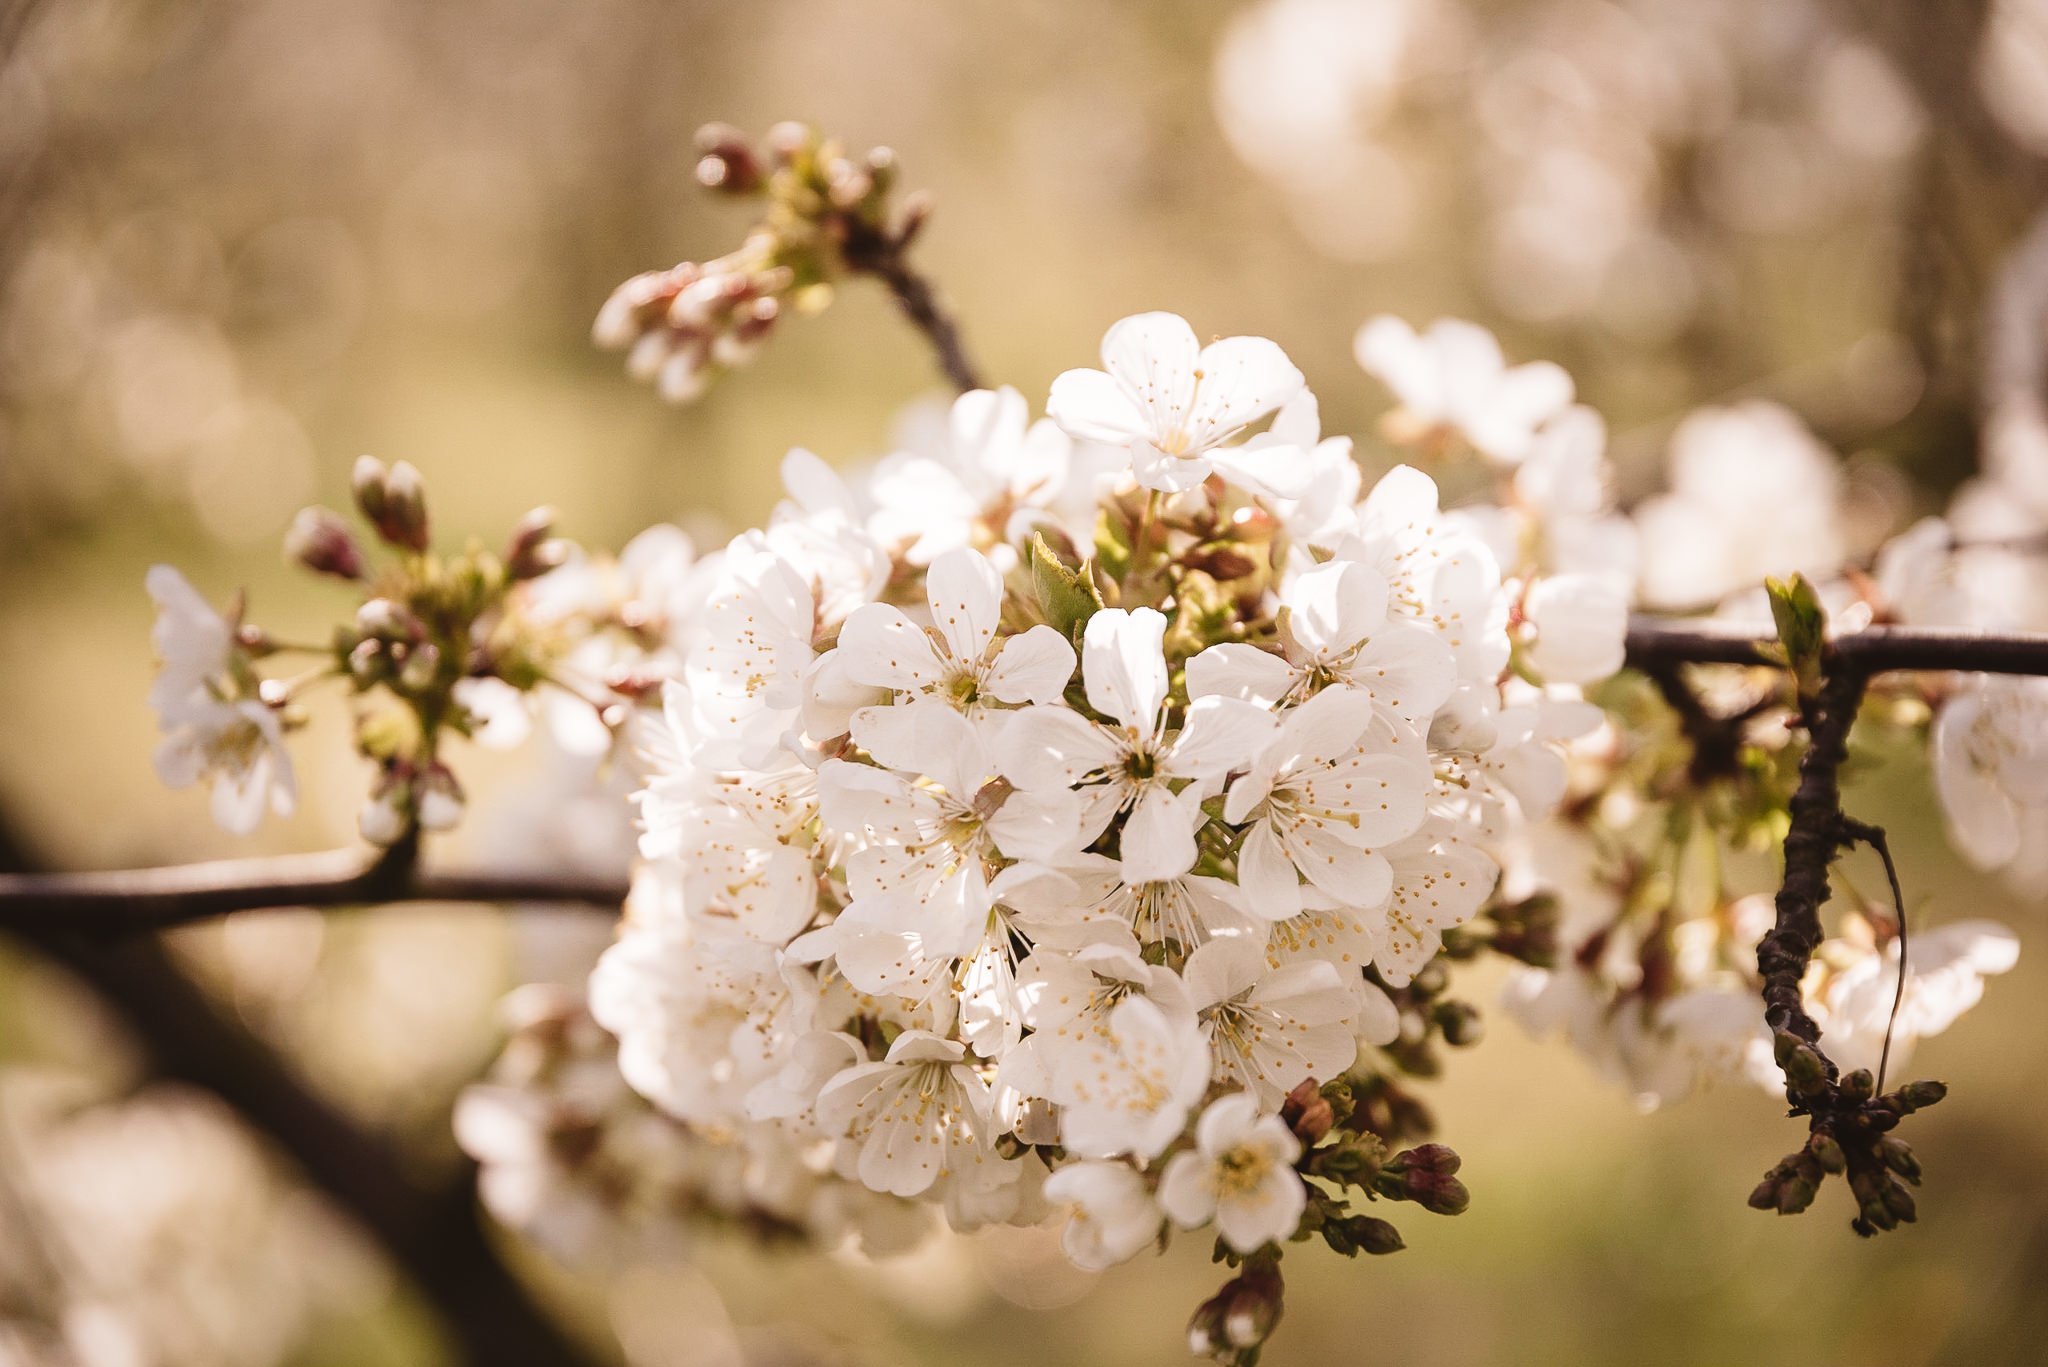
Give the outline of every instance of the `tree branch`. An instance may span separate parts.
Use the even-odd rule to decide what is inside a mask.
[[[474,1194],[474,1166],[464,1160],[427,1185],[408,1177],[410,1166],[387,1139],[371,1132],[306,1087],[261,1041],[222,1014],[150,938],[110,944],[91,927],[15,926],[24,943],[66,968],[125,1023],[155,1074],[210,1090],[289,1158],[304,1178],[355,1220],[418,1291],[439,1320],[455,1360],[470,1367],[587,1367],[606,1360],[565,1335],[502,1263],[487,1236]],[[27,858],[0,826],[0,868],[15,868]],[[395,869],[403,856],[378,862]],[[246,861],[267,867],[280,861]]]
[[[1997,633],[1971,628],[1874,626],[1832,637],[1829,643],[1831,657],[1842,665],[1867,676],[1894,671],[1959,672],[2048,675],[2048,633]],[[1626,639],[1628,664],[1646,672],[1683,663],[1751,665],[1783,665],[1770,651],[1769,632],[1710,620],[1672,620],[1637,614],[1631,616]]]
[[[0,928],[25,931],[116,933],[159,930],[244,910],[284,907],[322,908],[387,904],[539,902],[581,905],[616,913],[627,893],[624,882],[588,877],[421,869],[410,845],[372,854],[348,850],[136,870],[61,874],[0,874]]]
[[[1790,822],[1784,842],[1784,876],[1776,900],[1776,922],[1757,949],[1767,1023],[1774,1032],[1788,1031],[1809,1045],[1817,1045],[1821,1031],[1805,1010],[1800,983],[1823,934],[1818,910],[1830,896],[1829,871],[1836,855],[1848,841],[1840,800],[1839,769],[1846,757],[1847,739],[1866,687],[1866,676],[1854,667],[1837,663],[1830,669],[1805,719],[1810,743],[1799,764],[1800,781],[1790,803]]]
[[[914,213],[907,228],[893,235],[866,233],[848,239],[841,251],[850,269],[873,276],[884,283],[912,325],[927,338],[948,380],[962,393],[986,387],[967,353],[956,320],[942,302],[932,281],[908,265],[907,250],[923,215]]]

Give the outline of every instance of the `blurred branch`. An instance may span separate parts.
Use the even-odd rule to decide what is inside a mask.
[[[1897,671],[1960,672],[2048,675],[2048,633],[1998,633],[1969,628],[1876,626],[1831,637],[1828,653],[1844,667],[1868,675]],[[1626,641],[1628,664],[1653,675],[1676,664],[1782,665],[1765,633],[1734,623],[1663,619],[1637,614],[1630,618]]]
[[[931,281],[908,265],[907,250],[923,218],[922,202],[913,203],[907,227],[893,235],[876,233],[850,237],[842,249],[849,269],[873,276],[885,284],[907,318],[932,346],[940,367],[957,390],[965,392],[986,387],[965,349],[956,320],[944,305]]]
[[[103,937],[18,921],[10,925],[23,942],[66,968],[125,1024],[156,1074],[208,1089],[288,1156],[303,1176],[357,1222],[432,1308],[457,1361],[472,1367],[588,1367],[606,1360],[570,1338],[538,1307],[491,1247],[475,1198],[473,1165],[464,1161],[429,1186],[410,1179],[409,1165],[393,1146],[311,1091],[259,1039],[223,1015],[151,938],[110,944]],[[0,825],[0,869],[26,865],[27,855]],[[172,895],[190,899],[191,888]]]
[[[62,874],[0,874],[0,928],[29,932],[90,932],[100,934],[157,930],[245,910],[282,907],[333,907],[425,903],[505,903],[530,902],[579,904],[616,913],[627,892],[623,882],[571,876],[427,870],[419,866],[415,844],[406,843],[372,855],[350,849],[280,857],[228,860],[152,869]]]

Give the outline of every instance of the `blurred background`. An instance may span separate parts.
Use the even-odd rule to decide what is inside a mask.
[[[710,542],[764,514],[788,446],[846,462],[884,452],[907,403],[943,394],[929,356],[876,289],[858,283],[691,409],[667,409],[587,342],[597,305],[627,275],[733,246],[746,210],[702,195],[692,179],[696,125],[806,119],[858,145],[889,143],[939,205],[917,254],[957,307],[981,367],[1034,399],[1126,312],[1170,307],[1206,334],[1259,333],[1282,342],[1322,399],[1326,431],[1366,432],[1386,398],[1350,361],[1351,333],[1368,313],[1469,316],[1499,330],[1512,358],[1556,358],[1609,419],[1627,493],[1655,485],[1666,435],[1690,406],[1742,396],[1787,402],[1848,459],[1857,524],[1869,540],[1939,506],[1978,463],[1980,416],[2002,374],[1984,341],[2048,194],[2048,0],[1499,0],[1261,0],[1221,3],[490,0],[0,0],[0,826],[15,860],[106,868],[348,843],[364,781],[336,716],[300,744],[301,812],[236,845],[150,771],[148,565],[175,562],[216,602],[240,586],[279,635],[322,633],[344,600],[279,561],[278,537],[303,503],[345,503],[348,466],[364,451],[421,467],[443,537],[498,536],[521,511],[552,502],[568,535],[606,547],[665,517]],[[1465,1154],[1474,1207],[1458,1220],[1404,1219],[1410,1251],[1368,1263],[1291,1258],[1288,1318],[1269,1363],[1382,1357],[1496,1363],[2034,1363],[2048,1337],[2048,959],[2031,949],[1974,1014],[1917,1060],[1955,1088],[1915,1141],[1930,1175],[1917,1229],[1860,1244],[1839,1190],[1797,1222],[1758,1216],[1742,1200],[1791,1135],[1768,1097],[1725,1091],[1646,1118],[1570,1056],[1497,1029],[1438,1089],[1443,1137]],[[0,1364],[442,1364],[453,1351],[407,1274],[208,1090],[164,1078],[117,1010],[33,949],[0,942]],[[1092,1280],[1065,1267],[1048,1235],[1008,1231],[873,1267],[706,1238],[686,1257],[570,1272],[516,1247],[506,1253],[569,1332],[640,1364],[1183,1362],[1180,1320],[1221,1278],[1192,1241]],[[496,999],[519,981],[577,982],[609,933],[590,913],[430,909],[375,915],[255,914],[169,936],[162,954],[307,1094],[390,1147],[421,1183],[462,1183],[448,1108],[497,1050]],[[1920,759],[1902,754],[1857,776],[1855,809],[1890,826],[1921,918],[1992,915],[2034,937],[2044,907],[1968,873],[1944,850]],[[487,797],[489,766],[460,764],[480,808],[462,836],[473,859],[601,857],[619,832]]]

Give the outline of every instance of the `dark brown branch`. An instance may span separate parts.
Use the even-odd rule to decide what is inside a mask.
[[[126,871],[60,874],[0,874],[0,929],[57,932],[89,928],[95,933],[159,930],[244,910],[283,907],[321,908],[412,903],[549,903],[581,905],[616,913],[627,892],[623,881],[571,876],[436,871],[419,867],[408,848],[398,847],[375,855],[349,850]]]
[[[141,937],[113,944],[100,935],[42,925],[15,928],[25,943],[66,968],[126,1024],[154,1074],[210,1090],[289,1158],[301,1174],[365,1231],[433,1309],[456,1360],[470,1367],[587,1367],[607,1359],[573,1340],[539,1308],[492,1248],[474,1197],[474,1167],[462,1162],[431,1183],[418,1182],[388,1139],[370,1132],[305,1086],[262,1042],[227,1017],[172,963],[155,940]],[[27,862],[0,827],[0,869]]]
[[[1799,765],[1800,780],[1790,803],[1790,823],[1784,843],[1784,877],[1776,899],[1776,922],[1757,947],[1767,1025],[1775,1032],[1789,1032],[1809,1045],[1817,1044],[1821,1031],[1805,1010],[1800,983],[1823,935],[1819,911],[1830,895],[1829,869],[1847,840],[1840,800],[1839,769],[1846,756],[1848,735],[1865,690],[1866,677],[1858,668],[1835,661],[1805,718],[1810,743]]]
[[[908,265],[907,250],[921,216],[913,216],[909,227],[891,236],[873,232],[848,239],[842,250],[849,269],[873,276],[884,283],[910,322],[927,338],[945,375],[960,393],[986,387],[966,351],[956,320],[940,299],[931,281]]]
[[[1965,672],[2048,675],[2048,633],[1997,633],[1969,628],[1874,626],[1831,638],[1831,654],[1841,665],[1867,676],[1894,671]],[[1707,664],[1768,665],[1783,663],[1770,653],[1769,633],[1713,620],[1671,620],[1638,614],[1631,617],[1626,640],[1628,664],[1645,671],[1684,663]]]

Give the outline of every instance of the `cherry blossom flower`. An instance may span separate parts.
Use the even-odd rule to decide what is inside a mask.
[[[922,628],[896,607],[876,602],[857,609],[842,625],[838,640],[839,667],[852,682],[909,693],[930,693],[971,712],[981,710],[992,700],[1008,704],[1051,703],[1061,696],[1075,669],[1075,652],[1066,639],[1055,629],[1040,624],[996,644],[1003,600],[1002,579],[993,565],[975,550],[955,548],[939,556],[928,569],[926,583],[931,626]]]
[[[225,701],[196,697],[169,705],[159,720],[167,733],[154,754],[154,765],[161,780],[171,788],[187,787],[205,778],[212,779],[211,810],[217,823],[233,835],[250,835],[260,823],[266,808],[282,818],[296,809],[296,781],[276,710],[256,700]]]
[[[1628,613],[1627,593],[1611,577],[1589,574],[1563,574],[1537,579],[1525,596],[1522,609],[1535,636],[1529,648],[1529,663],[1546,682],[1583,685],[1599,682],[1618,672],[1625,660]]]
[[[1388,617],[1388,583],[1373,567],[1354,561],[1331,561],[1297,576],[1280,599],[1288,615],[1280,636],[1281,656],[1245,644],[1227,643],[1209,647],[1188,663],[1188,686],[1191,697],[1230,696],[1269,705],[1300,702],[1324,685],[1339,684],[1361,689],[1393,713],[1411,721],[1427,719],[1448,699],[1457,677],[1452,649],[1434,632],[1409,619]]]
[[[1419,441],[1439,432],[1453,432],[1496,462],[1515,465],[1528,455],[1538,428],[1569,405],[1574,390],[1570,377],[1557,365],[1539,361],[1508,368],[1496,338],[1478,325],[1451,319],[1437,320],[1421,336],[1402,319],[1383,314],[1366,321],[1355,338],[1354,352],[1358,365],[1387,385],[1401,406],[1394,428],[1401,438]]]
[[[1366,1009],[1361,998],[1371,992],[1377,999],[1381,1029],[1375,1028],[1376,1043],[1392,1043],[1397,1025],[1394,1009],[1383,993],[1359,979],[1353,988],[1330,961],[1310,958],[1270,971],[1263,945],[1248,936],[1212,940],[1194,951],[1183,970],[1188,991],[1216,1057],[1216,1074],[1256,1094],[1263,1108],[1274,1109],[1293,1087],[1308,1077],[1327,1078],[1341,1074],[1356,1057],[1356,1039],[1350,1023]]]
[[[1840,568],[1846,551],[1842,504],[1842,479],[1837,460],[1789,410],[1760,401],[1730,407],[1701,409],[1686,418],[1671,437],[1669,491],[1646,499],[1634,512],[1641,543],[1657,549],[1642,561],[1641,596],[1649,606],[1679,609],[1711,604],[1770,575],[1784,576],[1798,570],[1820,581]]]
[[[1223,819],[1247,829],[1238,857],[1238,875],[1249,912],[1269,920],[1283,920],[1301,911],[1303,878],[1347,905],[1372,907],[1382,904],[1392,891],[1391,867],[1376,850],[1420,829],[1433,779],[1413,757],[1373,743],[1379,739],[1372,696],[1359,689],[1332,687],[1282,715],[1276,735],[1229,791]]]
[[[1220,1097],[1206,1108],[1196,1129],[1196,1150],[1175,1155],[1165,1167],[1158,1193],[1158,1205],[1178,1226],[1194,1230],[1213,1221],[1224,1242],[1241,1254],[1250,1254],[1269,1243],[1283,1242],[1294,1233],[1306,1206],[1306,1188],[1291,1166],[1302,1152],[1300,1142],[1276,1115],[1262,1115],[1256,1097],[1239,1091]]]
[[[1973,863],[1988,870],[2004,867],[2021,858],[2026,843],[2048,829],[2048,679],[1972,675],[1941,708],[1933,729],[1934,778],[1953,844]]]
[[[869,532],[885,545],[904,545],[903,558],[911,565],[928,565],[947,550],[988,541],[990,553],[1014,562],[1013,541],[1059,499],[1065,488],[1073,458],[1071,440],[1052,420],[1030,421],[1026,399],[1007,385],[999,389],[970,391],[953,401],[938,432],[877,464],[867,488],[876,506],[867,521]]]
[[[1969,920],[1913,932],[1907,951],[1905,984],[1891,1038],[1891,1059],[1902,1066],[1918,1040],[1942,1033],[1982,999],[1985,978],[2010,971],[2018,961],[2019,940],[2009,928],[1988,921]],[[1822,1031],[1821,1047],[1844,1069],[1877,1068],[1892,1015],[1900,958],[1900,940],[1892,939],[1882,951],[1861,950],[1845,954],[1842,941],[1826,942],[1818,957],[1828,966],[1806,996]]]
[[[1087,1158],[1112,1158],[1128,1154],[1143,1162],[1157,1157],[1183,1130],[1190,1109],[1200,1100],[1210,1080],[1211,1052],[1192,1013],[1170,1015],[1147,996],[1127,996],[1108,1011],[1103,1031],[1085,1035],[1059,1054],[1053,1070],[1051,1099],[1060,1106],[1060,1140],[1070,1153]]]
[[[1086,806],[1080,828],[1082,844],[1094,839],[1116,815],[1129,809],[1122,831],[1121,853],[1128,876],[1141,882],[1174,877],[1189,870],[1196,857],[1194,832],[1204,818],[1198,807],[1205,784],[1248,762],[1270,732],[1273,721],[1264,708],[1234,699],[1207,697],[1190,704],[1182,730],[1167,733],[1168,670],[1162,647],[1167,618],[1152,608],[1100,610],[1087,620],[1082,651],[1083,678],[1090,707],[1108,719],[1098,723],[1061,704],[1028,707],[1005,719],[1000,742],[1003,772],[1025,792],[1063,792],[1075,786]]]
[[[1194,488],[1215,471],[1256,494],[1299,499],[1307,490],[1309,471],[1305,454],[1297,448],[1273,445],[1225,445],[1248,425],[1274,412],[1302,389],[1303,377],[1273,342],[1253,337],[1226,338],[1203,348],[1186,320],[1169,313],[1146,313],[1123,319],[1109,330],[1102,343],[1103,370],[1071,369],[1055,379],[1047,405],[1049,415],[1074,438],[1129,447],[1139,484],[1172,493]]]
[[[235,663],[235,629],[172,567],[159,565],[150,569],[145,583],[159,610],[151,637],[161,664],[149,697],[164,735],[152,758],[158,777],[170,788],[183,788],[211,778],[211,810],[218,825],[232,834],[249,835],[260,824],[266,809],[287,817],[297,808],[295,776],[277,710],[255,697],[239,696],[243,683],[231,677]]]
[[[908,1197],[924,1191],[940,1179],[992,1160],[985,1139],[990,1103],[987,1085],[963,1062],[964,1046],[923,1031],[907,1031],[894,1040],[884,1061],[851,1067],[823,1087],[817,1102],[818,1124],[825,1132],[846,1137],[845,1151],[861,1181],[872,1189]]]
[[[1122,1263],[1155,1241],[1164,1219],[1142,1176],[1130,1166],[1121,1162],[1084,1161],[1066,1164],[1048,1177],[1043,1191],[1047,1200],[1071,1212],[1061,1232],[1061,1247],[1076,1266],[1095,1272]]]

